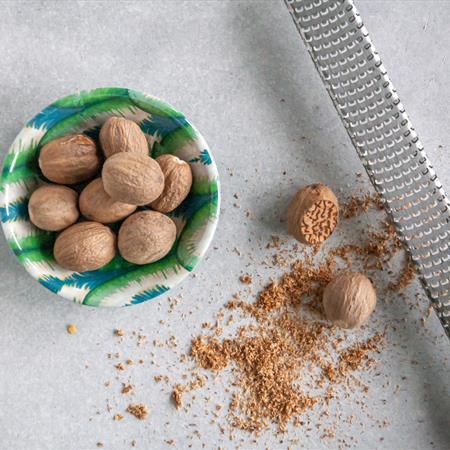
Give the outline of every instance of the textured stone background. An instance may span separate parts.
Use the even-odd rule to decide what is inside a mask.
[[[153,375],[166,374],[177,382],[185,368],[174,350],[149,346],[138,349],[129,335],[120,346],[112,333],[117,326],[129,332],[141,329],[150,342],[177,335],[179,352],[188,350],[190,340],[239,286],[241,269],[265,280],[277,270],[255,270],[249,259],[266,257],[257,242],[267,240],[271,234],[285,232],[278,219],[295,187],[314,181],[325,181],[343,197],[369,185],[365,176],[356,186],[354,174],[362,168],[282,1],[0,1],[0,157],[4,154],[24,122],[53,100],[78,90],[104,86],[123,86],[146,91],[167,100],[188,116],[208,140],[222,175],[223,213],[213,245],[196,274],[172,293],[183,298],[171,314],[167,297],[129,309],[109,310],[76,306],[50,293],[26,274],[0,237],[0,449],[92,450],[99,440],[109,449],[125,449],[134,438],[138,448],[167,448],[166,440],[175,439],[178,448],[234,448],[236,444],[220,434],[200,401],[186,412],[176,412],[169,400],[170,386],[154,383]],[[318,434],[292,429],[284,437],[265,432],[255,443],[244,434],[242,448],[287,448],[290,439],[298,437],[303,448],[337,448],[341,438],[356,448],[445,449],[450,443],[449,345],[434,315],[423,328],[419,319],[427,304],[422,295],[419,311],[397,296],[380,303],[371,326],[377,331],[386,323],[399,323],[377,368],[383,376],[373,380],[365,403],[375,421],[350,401],[332,406],[333,410],[358,416],[354,425],[342,424],[335,440],[321,441]],[[357,5],[407,110],[445,186],[450,186],[449,72],[450,68],[449,1],[393,1],[359,0]],[[126,408],[113,365],[105,353],[121,351],[124,357],[145,358],[144,367],[132,366],[119,380],[131,379],[136,386],[135,400],[149,404],[150,419],[142,423],[127,415],[122,422],[112,421],[112,414]],[[222,378],[211,384],[209,395],[221,400]],[[350,225],[332,238],[338,240],[357,233]],[[76,322],[79,332],[74,336],[66,334],[65,325]],[[240,210],[233,207],[235,191],[240,193]],[[411,299],[420,288],[416,283],[408,292]],[[250,209],[256,218],[247,220],[244,210]],[[243,252],[241,258],[231,251],[235,245]],[[386,419],[390,425],[381,429],[377,422]],[[201,432],[201,438],[192,437],[193,429]],[[402,385],[396,395],[392,395],[396,384]],[[106,411],[107,401],[112,405],[112,413]],[[390,378],[391,387],[382,386]],[[111,379],[111,388],[103,387]]]

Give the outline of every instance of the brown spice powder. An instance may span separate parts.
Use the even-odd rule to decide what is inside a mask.
[[[184,386],[180,384],[176,384],[172,392],[172,399],[177,409],[181,409],[183,406],[183,399],[182,395],[184,391]]]
[[[127,394],[133,390],[134,386],[131,384],[124,384],[121,391],[122,394]]]
[[[198,373],[193,374],[194,379],[187,384],[176,384],[172,392],[172,399],[177,409],[181,409],[183,406],[183,393],[186,393],[204,386],[206,379],[205,377]]]
[[[256,319],[256,323],[251,323],[240,328],[233,337],[220,340],[215,335],[202,335],[192,340],[191,355],[201,368],[218,372],[228,366],[233,367],[235,378],[233,385],[237,387],[229,408],[229,418],[231,426],[256,433],[275,423],[281,431],[285,430],[288,423],[299,418],[302,413],[311,409],[318,403],[325,403],[333,397],[332,386],[343,381],[350,371],[358,370],[369,359],[368,352],[377,352],[381,339],[377,335],[339,353],[339,362],[334,366],[332,356],[341,343],[332,326],[322,321],[301,316],[320,311],[320,299],[324,288],[334,274],[334,263],[329,259],[322,265],[314,266],[310,260],[297,262],[277,281],[271,283],[259,293],[253,305],[237,298],[227,304],[227,309],[238,309],[244,314]],[[180,404],[183,391],[178,384],[173,393],[175,403]],[[305,388],[301,383],[306,381],[316,389]],[[328,383],[319,393],[317,389],[324,385],[324,377]]]
[[[416,274],[416,270],[411,261],[409,257],[405,258],[404,266],[402,270],[401,274],[397,281],[391,284],[390,289],[395,292],[399,291],[403,289],[410,284],[413,279],[415,278]]]
[[[368,194],[361,197],[359,196],[351,196],[349,201],[341,207],[341,214],[343,218],[348,219],[353,218],[359,215],[364,212],[364,213],[368,212],[371,207],[381,210],[383,207],[381,197],[377,194]]]
[[[336,365],[328,364],[323,367],[322,375],[332,382],[345,379],[346,376],[349,372],[357,370],[365,364],[367,365],[375,361],[369,357],[369,352],[380,353],[380,344],[381,344],[384,336],[382,333],[378,333],[367,340],[345,349],[339,353],[338,363]]]
[[[346,245],[335,248],[330,251],[328,257],[328,261],[333,261],[337,256],[350,268],[355,261],[355,256],[365,270],[372,270],[374,269],[381,270],[385,267],[386,263],[392,259],[403,247],[403,245],[398,237],[394,227],[390,222],[384,221],[380,224],[382,230],[378,231],[369,232],[366,241],[359,245]],[[404,288],[414,277],[413,276],[405,282],[400,289]]]
[[[142,404],[131,404],[127,407],[126,411],[131,414],[135,416],[137,419],[142,420],[146,419],[148,415],[148,409],[147,405],[140,403]]]

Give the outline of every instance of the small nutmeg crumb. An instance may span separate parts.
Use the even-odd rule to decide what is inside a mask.
[[[371,282],[365,275],[355,272],[344,272],[332,280],[326,287],[323,294],[323,305],[325,314],[327,318],[339,326],[346,328],[353,328],[358,327],[364,323],[375,309],[376,303],[376,293]]]
[[[124,330],[120,329],[116,329],[114,332],[115,335],[121,337],[125,335],[125,334]]]
[[[131,404],[128,406],[126,411],[131,414],[135,416],[137,419],[142,420],[146,419],[148,415],[148,409],[147,405],[141,403],[139,404]]]
[[[122,388],[122,394],[126,394],[130,392],[132,389],[133,391],[134,386],[131,384],[124,384]]]
[[[241,275],[239,278],[240,281],[245,284],[251,284],[252,282],[252,277],[250,275],[246,274],[245,275]]]
[[[182,398],[183,391],[183,387],[180,385],[176,385],[173,390],[172,393],[172,399],[174,403],[177,410],[181,409],[183,406],[183,396]]]
[[[74,324],[69,324],[66,329],[69,334],[76,334],[77,332],[77,326]]]
[[[105,445],[101,442],[97,442],[96,446],[99,448],[103,448],[104,446]]]
[[[113,417],[113,420],[120,421],[124,419],[124,416],[121,414],[120,413],[116,413]]]
[[[334,230],[338,222],[339,208],[337,198],[330,188],[322,184],[313,184],[300,189],[294,196],[289,205],[287,217],[288,229],[289,233],[295,237],[299,242],[312,245],[320,243],[327,239]]]

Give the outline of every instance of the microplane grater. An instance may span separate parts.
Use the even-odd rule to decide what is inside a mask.
[[[418,270],[420,280],[449,338],[450,337],[450,202],[433,168],[411,123],[352,0],[285,0],[288,9],[357,152],[399,235]]]

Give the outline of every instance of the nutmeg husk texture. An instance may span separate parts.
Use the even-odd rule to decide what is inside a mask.
[[[287,221],[289,233],[302,243],[307,244],[316,244],[322,242],[329,237],[334,230],[338,222],[339,208],[338,200],[332,190],[324,184],[311,184],[299,190],[292,199],[288,208]]]
[[[116,253],[116,241],[115,234],[106,226],[96,222],[88,221],[75,224],[65,230],[57,237],[54,247],[54,256],[59,265],[66,269],[81,272],[89,271],[98,269],[109,263],[114,257]]]
[[[133,213],[137,207],[133,205],[115,201],[108,195],[104,189],[102,179],[98,178],[89,183],[83,190],[80,195],[79,204],[80,210],[84,217],[90,220],[106,224],[115,222],[123,219]]]
[[[104,189],[113,200],[133,205],[145,205],[150,203],[159,197],[163,191],[164,187],[164,176],[157,162],[149,156],[135,153],[120,152],[113,155],[105,161],[102,171],[102,177]]]
[[[128,261],[135,264],[145,264],[157,261],[165,256],[171,250],[176,238],[176,227],[174,222],[168,217],[156,211],[140,211],[127,218],[123,223],[119,231],[118,238],[118,246],[121,256]]]
[[[104,124],[100,130],[99,139],[106,158],[107,158],[114,154],[121,152],[129,152],[148,155],[148,144],[145,135],[136,123],[122,117],[110,117]]]
[[[165,182],[162,194],[154,201],[150,205],[152,209],[163,213],[167,213],[172,211],[183,202],[183,201],[188,195],[192,185],[192,173],[190,165],[186,162],[173,155],[165,154],[156,158],[156,161],[159,165],[164,175]]]
[[[100,159],[95,142],[87,136],[82,134],[75,134],[61,137],[53,140],[44,145],[41,150],[39,156],[39,165],[44,176],[55,183],[62,184],[76,184],[90,179],[96,174],[100,167]]]
[[[371,282],[367,277],[360,273],[354,272],[345,272],[333,279],[326,287],[323,294],[323,305],[325,314],[327,319],[344,328],[353,328],[358,327],[365,322],[375,309],[376,303],[376,292]]]
[[[52,231],[59,231],[71,225],[76,222],[79,216],[78,205],[78,193],[74,190],[68,187],[59,185],[43,185],[33,192],[29,200],[28,209],[30,220],[34,225],[43,230]]]

